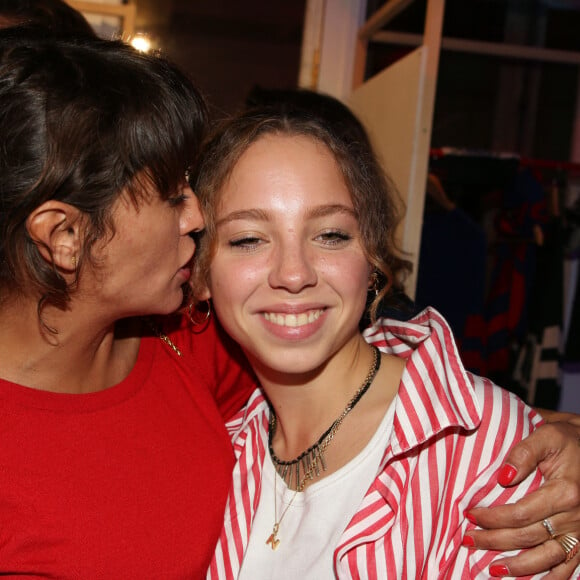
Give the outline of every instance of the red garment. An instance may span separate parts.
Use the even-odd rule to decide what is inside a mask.
[[[231,443],[212,395],[218,398],[224,417],[239,409],[255,386],[252,376],[230,357],[231,342],[227,348],[218,341],[214,325],[196,335],[186,325],[167,334],[183,353],[181,359],[156,337],[143,337],[136,366],[126,380],[104,391],[80,395],[59,394],[27,388],[0,379],[0,575],[20,574],[22,578],[95,579],[191,579],[205,576],[223,521],[223,514],[233,463]]]

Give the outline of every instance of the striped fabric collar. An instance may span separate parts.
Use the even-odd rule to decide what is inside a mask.
[[[407,359],[406,366],[395,402],[396,407],[392,437],[383,461],[383,466],[391,457],[407,452],[448,428],[474,429],[479,425],[481,415],[470,374],[463,367],[450,327],[442,316],[435,309],[428,307],[409,321],[403,322],[393,319],[382,318],[374,325],[366,329],[363,334],[367,341],[379,347],[382,351]],[[244,444],[246,427],[255,420],[267,424],[268,408],[261,391],[256,389],[245,408],[230,421],[227,426],[237,454],[241,453]]]
[[[381,319],[363,333],[367,341],[378,346],[384,351],[408,359],[396,399],[394,427],[390,450],[393,455],[407,452],[448,428],[475,429],[481,421],[481,412],[474,388],[471,374],[466,371],[462,363],[449,325],[435,309],[429,307],[407,322],[390,319]]]

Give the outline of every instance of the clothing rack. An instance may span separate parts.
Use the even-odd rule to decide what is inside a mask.
[[[431,171],[439,178],[457,210],[444,212],[441,204],[432,203],[424,217],[417,297],[421,306],[428,303],[437,307],[449,320],[455,333],[462,358],[469,369],[490,377],[536,406],[566,410],[580,410],[580,356],[575,347],[580,328],[580,285],[572,245],[578,237],[573,231],[577,226],[580,162],[525,157],[515,154],[445,147],[430,149]]]
[[[475,150],[447,147],[440,148],[430,148],[430,159],[437,159],[449,155],[472,157],[484,157],[509,160],[510,159],[519,160],[520,165],[531,169],[561,171],[568,173],[569,175],[580,176],[580,163],[576,162],[524,157],[514,153],[493,153],[482,150]]]

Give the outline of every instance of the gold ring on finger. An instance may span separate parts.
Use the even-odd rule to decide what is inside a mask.
[[[552,525],[549,519],[547,518],[542,521],[543,528],[544,527],[548,533],[550,537],[550,539],[555,539],[556,535],[556,534]]]
[[[580,549],[580,540],[570,534],[561,534],[554,538],[560,545],[564,551],[566,556],[565,561],[568,562],[577,554]]]

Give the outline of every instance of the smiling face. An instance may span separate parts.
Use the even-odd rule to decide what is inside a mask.
[[[220,193],[216,216],[217,243],[210,269],[209,287],[217,314],[225,328],[241,345],[255,367],[286,373],[304,373],[317,369],[348,344],[356,344],[360,339],[358,324],[365,306],[370,268],[361,244],[359,229],[350,194],[332,155],[326,146],[309,137],[268,134],[250,145],[238,161]]]
[[[184,185],[176,196],[163,200],[151,184],[147,193],[137,204],[124,193],[115,203],[113,213],[114,235],[105,237],[102,242],[96,244],[92,251],[94,265],[88,264],[81,277],[84,291],[98,304],[109,311],[114,319],[122,317],[149,314],[164,314],[172,312],[179,308],[183,301],[183,286],[189,279],[191,272],[191,261],[195,248],[195,244],[189,233],[204,226],[197,199],[189,187]]]

